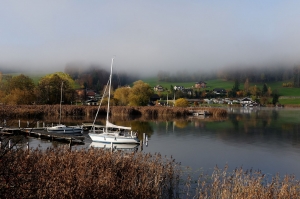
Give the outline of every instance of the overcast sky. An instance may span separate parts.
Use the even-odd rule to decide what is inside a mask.
[[[300,63],[300,1],[264,0],[219,0],[192,0],[188,1],[180,0],[159,1],[153,0],[125,0],[121,1],[109,0],[105,1],[97,0],[25,0],[7,1],[0,0],[0,68],[4,66],[31,70],[62,71],[67,64],[73,63],[85,65],[98,64],[109,69],[111,58],[115,56],[115,69],[131,71],[147,74],[157,74],[158,70],[170,71],[183,70],[190,71],[212,69],[227,66],[261,66],[279,64],[290,66]]]

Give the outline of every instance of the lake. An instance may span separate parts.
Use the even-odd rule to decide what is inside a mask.
[[[194,171],[199,171],[207,173],[211,173],[216,165],[220,168],[224,168],[227,163],[230,172],[239,166],[245,169],[261,170],[263,174],[274,175],[278,173],[281,177],[286,174],[294,174],[298,180],[300,177],[300,109],[274,108],[228,108],[228,117],[218,119],[206,117],[196,117],[167,121],[154,121],[144,122],[134,121],[120,122],[123,124],[131,125],[141,132],[145,132],[149,138],[148,146],[143,146],[143,153],[159,153],[167,157],[171,156],[184,167],[189,167]],[[62,143],[52,142],[31,138],[29,140],[30,147],[46,147],[62,145]],[[91,142],[86,132],[85,145],[74,146],[80,148],[90,146]]]

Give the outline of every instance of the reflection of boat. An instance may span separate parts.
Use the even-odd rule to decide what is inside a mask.
[[[62,81],[61,87],[61,91],[60,108],[60,113],[59,124],[51,127],[47,127],[46,130],[49,132],[59,133],[66,134],[82,134],[82,126],[67,126],[60,123],[61,121],[61,111],[62,97],[62,93],[63,83]]]
[[[109,110],[110,96],[111,85],[112,73],[112,68],[113,62],[113,58],[111,64],[111,69],[108,88],[109,90],[108,95],[108,99],[107,114],[105,127],[104,129],[96,130],[94,125],[92,128],[89,133],[90,138],[95,142],[117,143],[120,143],[135,144],[140,142],[137,135],[138,134],[131,131],[131,127],[120,126],[116,125],[113,124],[108,121],[110,108]],[[98,112],[100,107],[101,103],[99,105]],[[96,116],[97,118],[97,113]]]
[[[115,144],[99,142],[92,142],[90,145],[90,147],[100,148],[107,149],[111,149],[112,146],[114,148],[112,149],[123,150],[137,150],[139,146],[139,144]]]

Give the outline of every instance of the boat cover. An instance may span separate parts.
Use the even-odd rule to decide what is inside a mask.
[[[122,129],[131,130],[131,127],[120,126],[113,124],[108,121],[106,121],[106,126],[108,127]]]

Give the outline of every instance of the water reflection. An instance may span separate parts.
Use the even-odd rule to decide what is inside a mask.
[[[106,149],[120,150],[127,151],[137,151],[139,147],[139,144],[118,144],[106,143],[96,142],[92,142],[90,145],[90,147]]]

